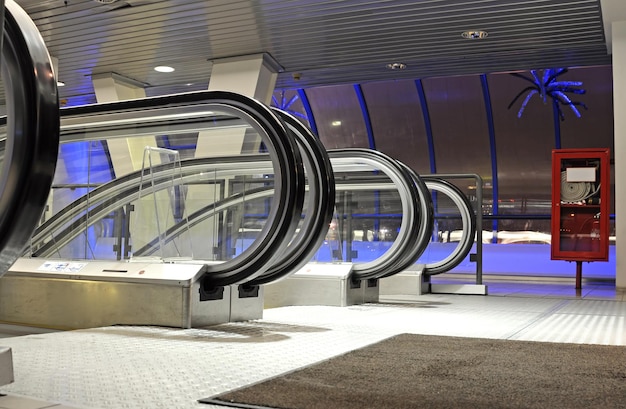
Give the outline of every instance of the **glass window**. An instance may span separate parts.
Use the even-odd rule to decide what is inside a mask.
[[[362,112],[353,85],[339,85],[335,86],[322,87],[307,89],[306,92],[317,127],[320,139],[327,149],[344,148],[369,148],[369,143]]]
[[[309,120],[300,97],[297,90],[282,90],[273,92],[271,106],[276,107],[290,114],[295,117],[308,127],[310,127]]]
[[[362,88],[370,116],[376,149],[394,158],[403,162],[419,173],[430,173],[430,162],[428,152],[428,145],[421,106],[414,80],[400,80],[363,84]]]
[[[478,173],[483,179],[486,187],[490,186],[492,173],[489,134],[481,81],[479,76],[466,76],[423,79],[424,92],[428,106],[434,146],[436,169],[438,174],[455,173]],[[467,189],[475,189],[475,183],[470,180],[463,183],[456,183],[465,193],[469,193]],[[491,193],[486,191],[486,196]]]
[[[572,101],[583,102],[587,108],[577,107],[581,115],[580,118],[576,117],[569,107],[563,107],[566,120],[560,122],[561,148],[609,148],[611,157],[614,157],[614,130],[613,97],[612,66],[601,66],[599,67],[584,67],[571,69],[560,78],[566,81],[579,81],[583,83],[579,88],[586,90],[585,94],[571,96]],[[610,212],[615,213],[615,185],[612,179]],[[610,176],[614,179],[613,169]]]
[[[586,91],[583,95],[567,94],[573,102],[583,102],[587,108],[576,106],[581,115],[579,119],[569,106],[561,107],[566,119],[560,122],[561,148],[608,148],[613,150],[613,105],[612,70],[610,66],[571,69],[558,78],[564,81],[580,81],[583,85],[576,87]]]
[[[517,95],[532,83],[506,73],[488,75],[488,80],[493,112],[498,173],[499,201],[499,214],[549,213],[551,196],[551,153],[555,145],[553,108],[550,98],[545,105],[538,95],[533,95],[520,116],[517,116],[528,91],[523,92],[510,109],[508,107]],[[532,77],[529,72],[522,72],[525,76]]]

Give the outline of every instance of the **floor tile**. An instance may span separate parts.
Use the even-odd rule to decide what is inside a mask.
[[[16,382],[1,388],[2,392],[32,397],[34,402],[59,402],[84,408],[194,408],[215,409],[209,405],[198,404],[198,400],[312,364],[400,333],[408,333],[557,342],[626,345],[626,303],[619,299],[622,294],[604,285],[586,286],[578,295],[569,283],[523,282],[494,283],[488,296],[442,294],[384,296],[379,302],[346,307],[312,306],[281,307],[265,310],[263,319],[194,329],[118,326],[66,332],[41,333],[3,338],[0,343],[13,349]],[[67,408],[56,403],[48,403],[57,409]]]

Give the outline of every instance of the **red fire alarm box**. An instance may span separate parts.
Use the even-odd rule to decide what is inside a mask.
[[[608,149],[554,149],[552,153],[552,202],[551,225],[551,259],[556,260],[577,261],[577,288],[579,288],[581,261],[607,261],[609,250],[610,158]]]

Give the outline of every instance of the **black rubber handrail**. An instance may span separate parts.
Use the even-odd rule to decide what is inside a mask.
[[[441,274],[452,269],[465,259],[471,250],[476,232],[476,219],[470,202],[459,188],[446,180],[432,175],[420,177],[430,197],[430,190],[446,195],[455,203],[462,214],[458,216],[449,216],[455,219],[461,219],[464,224],[464,234],[458,244],[449,256],[441,260],[425,264],[424,274],[429,275]],[[394,268],[382,273],[379,278],[388,277],[408,268],[411,264],[415,263],[427,248],[430,243],[430,236],[432,232],[434,218],[446,218],[446,216],[437,216],[429,209],[427,213],[431,219],[424,222],[420,217],[421,230],[415,237],[412,247],[406,248],[406,253],[396,255],[398,264]],[[371,190],[382,189],[393,189],[397,187],[384,175],[374,175],[342,179],[337,182],[337,190],[347,189],[342,184],[357,186],[355,185],[369,186]],[[422,206],[426,203],[431,207],[433,202],[428,200],[420,205],[420,212],[424,210]],[[422,191],[422,195],[426,193]]]
[[[59,137],[59,110],[56,80],[51,61],[44,43],[35,25],[25,12],[13,0],[6,0],[2,43],[2,73],[8,112],[7,134],[0,174],[0,275],[4,274],[21,254],[40,218],[46,204],[56,166]]]
[[[335,172],[335,180],[340,170],[338,161],[346,165],[352,163],[367,163],[376,172],[381,171],[392,180],[399,193],[403,209],[403,216],[397,238],[386,252],[374,261],[363,263],[355,263],[352,268],[351,280],[358,281],[381,278],[387,274],[394,274],[399,272],[398,267],[406,252],[412,245],[411,240],[418,234],[420,222],[416,222],[420,199],[414,180],[402,165],[394,159],[380,152],[368,149],[350,148],[344,149],[329,150],[328,153]]]
[[[464,233],[458,244],[450,255],[442,260],[434,262],[426,263],[424,270],[424,275],[434,275],[443,273],[451,270],[463,261],[467,256],[471,250],[476,237],[476,218],[471,204],[465,195],[458,187],[446,180],[433,176],[429,176],[423,178],[428,188],[445,194],[454,201],[462,215],[462,219],[464,224]]]
[[[307,211],[299,231],[289,245],[267,271],[247,284],[252,285],[258,285],[275,281],[296,271],[307,263],[322,243],[328,231],[333,215],[335,199],[335,183],[331,163],[325,149],[317,137],[296,118],[282,111],[275,109],[296,137],[299,148],[305,158],[304,162],[307,169],[308,197]]]
[[[261,276],[246,284],[257,285],[274,281],[296,270],[308,261],[324,239],[333,214],[335,195],[335,188],[332,167],[324,148],[316,137],[295,118],[275,109],[296,135],[297,143],[303,155],[303,161],[307,172],[308,198],[308,207],[299,230],[285,251],[281,252],[268,270]],[[209,204],[191,214],[184,220],[169,228],[162,236],[155,239],[133,252],[133,256],[148,256],[162,239],[167,242],[218,212],[252,198],[273,196],[273,188],[257,188],[238,195],[234,195],[215,203]],[[56,243],[67,243],[67,239],[61,237],[70,232],[75,237],[77,231],[87,220],[96,221],[95,213],[83,217],[56,237],[55,243],[51,243],[36,254],[41,256],[43,251],[50,252]],[[63,211],[79,214],[88,201],[86,197],[70,205]],[[114,202],[117,207],[121,206],[119,196],[121,188],[116,181],[104,190],[118,192]],[[103,210],[97,205],[93,211],[100,215],[108,214],[111,209]],[[259,156],[242,157],[242,162],[249,160],[259,161]],[[184,174],[188,175],[189,164],[197,160],[186,160]],[[95,190],[91,196],[90,205],[97,201],[98,195]],[[54,216],[60,220],[67,218],[67,214],[58,214]],[[51,230],[46,226],[46,233],[41,233],[38,238],[45,237]],[[236,157],[219,159],[226,162],[236,160]],[[130,178],[126,177],[119,181],[127,185]],[[131,197],[136,193],[134,189],[130,193]],[[270,172],[272,163],[267,164]],[[137,179],[134,174],[131,179]],[[47,223],[53,223],[52,219]]]
[[[432,196],[424,180],[412,169],[402,162],[397,161],[402,165],[413,180],[419,196],[419,207],[418,211],[419,219],[416,220],[419,226],[416,234],[412,242],[412,244],[393,268],[381,277],[382,278],[391,276],[405,270],[419,259],[429,245],[434,225],[434,210]]]
[[[129,127],[128,133],[132,134],[132,128],[137,129],[137,124],[132,121],[133,115],[142,116],[153,116],[158,120],[158,111],[164,109],[170,110],[179,108],[184,115],[184,110],[193,111],[189,118],[176,118],[187,123],[199,123],[208,120],[197,113],[197,107],[205,107],[208,113],[211,109],[243,119],[263,137],[274,164],[275,193],[268,220],[254,244],[238,257],[219,264],[211,264],[206,267],[207,273],[203,278],[203,287],[221,286],[240,283],[263,273],[269,266],[274,257],[286,248],[285,237],[293,237],[301,213],[304,196],[304,172],[301,155],[293,137],[287,129],[283,121],[266,106],[255,100],[238,94],[222,91],[203,91],[191,93],[70,108],[62,111],[62,139],[67,135],[71,139],[75,139],[75,134],[80,134],[83,141],[90,139],[84,135],[90,128],[102,130],[107,128],[107,121],[114,123],[117,134],[125,126]],[[95,196],[112,187],[108,184],[82,199],[84,203],[93,203]],[[131,194],[139,189],[126,185],[123,195]],[[160,121],[168,126],[176,120],[165,118]],[[139,171],[132,176],[124,176],[125,179],[141,176]],[[84,225],[85,220],[81,218],[74,225]],[[60,215],[55,222],[61,224],[64,216]],[[45,233],[41,232],[35,241],[41,240]],[[111,195],[106,201],[116,201],[115,196]],[[110,203],[97,210],[102,211]],[[141,125],[151,124],[145,121]]]

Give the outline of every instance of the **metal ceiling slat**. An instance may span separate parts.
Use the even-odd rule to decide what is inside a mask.
[[[138,47],[145,49],[150,47],[151,43],[143,38],[136,38],[135,42]],[[350,40],[353,41],[369,41],[368,37],[374,36],[378,35],[377,31],[372,33],[367,33],[367,38],[365,35],[361,36],[355,36],[356,40]],[[101,49],[104,51],[108,47],[113,47],[117,42],[111,41],[107,43],[108,45]],[[123,41],[120,45],[127,49],[132,44],[127,41]],[[585,30],[587,34],[590,31],[584,27],[580,27],[579,25],[575,25],[576,29]],[[180,48],[181,45],[180,41],[178,38],[174,38],[170,41],[175,41]],[[212,39],[212,43],[214,47],[219,45],[219,43],[216,39]],[[556,29],[565,30],[560,28],[551,26],[550,30],[554,31]],[[400,33],[397,36],[406,37],[404,34]],[[464,41],[456,37],[455,37],[455,40]],[[259,39],[258,40],[263,43],[264,39]],[[329,41],[333,39],[332,37],[329,37]],[[189,36],[189,31],[185,36]],[[300,48],[305,47],[302,44]],[[341,43],[341,41],[337,41],[337,43]],[[346,45],[349,41],[345,41]],[[391,36],[390,39],[394,39]],[[337,40],[341,40],[338,37]],[[232,46],[233,44],[228,45]]]
[[[71,27],[75,30],[88,30],[91,32],[100,29],[100,31],[115,31],[119,28],[124,28],[132,32],[129,28],[133,26],[141,27],[144,24],[137,21],[153,21],[157,24],[161,24],[163,21],[157,19],[149,13],[143,12],[142,11],[140,20],[133,17],[132,22],[134,24],[127,24],[131,20],[127,18],[121,20],[118,24],[103,26],[99,19],[82,24],[88,24],[88,27],[82,27],[81,24],[74,21]],[[169,10],[168,16],[175,21],[183,17],[189,18],[189,15],[175,16],[176,11]],[[378,14],[372,18],[378,22],[385,20],[385,15]],[[402,11],[402,16],[414,16],[405,10]],[[427,16],[422,19],[429,22],[433,20],[432,16]],[[289,19],[284,22],[289,26],[293,26],[292,21]],[[329,23],[333,21],[327,19],[325,23],[325,27],[328,28]],[[212,23],[212,15],[207,18],[208,23]],[[360,24],[366,24],[370,26],[371,22],[357,22]],[[462,19],[467,20],[469,16],[466,14]],[[303,31],[304,27],[301,26],[296,28]],[[449,21],[451,17],[449,16],[445,18]],[[39,28],[45,30],[45,26]],[[60,40],[64,40],[61,34]],[[76,36],[72,34],[72,38],[76,38]],[[162,17],[166,15],[164,14],[159,16]],[[507,15],[511,15],[510,11]],[[483,14],[480,18],[484,18]],[[59,34],[57,34],[57,38],[59,38]],[[352,20],[351,23],[355,24]]]
[[[160,1],[113,10],[94,1],[70,0],[67,7],[55,7],[59,2],[17,1],[33,11],[31,15],[42,32],[52,54],[58,57],[62,76],[75,83],[60,90],[61,96],[93,92],[89,77],[93,73],[114,71],[155,87],[183,88],[186,82],[208,82],[211,59],[251,53],[269,52],[287,69],[305,72],[302,83],[321,85],[348,81],[352,78],[361,80],[395,78],[383,65],[391,59],[405,59],[419,68],[407,70],[400,75],[432,76],[441,73],[454,75],[483,70],[524,68],[528,62],[544,63],[600,64],[611,60],[606,52],[599,0],[425,0],[417,2],[406,0],[373,0],[353,2],[342,0],[266,0],[262,2],[243,0],[184,1],[180,0]],[[469,28],[487,29],[491,35],[483,42],[470,43],[460,39],[460,31]],[[153,72],[152,65],[164,62],[176,65],[176,72],[166,76]],[[279,74],[278,85],[293,82],[290,72]],[[559,52],[567,48],[570,57]]]
[[[142,47],[146,47],[150,45],[146,40],[138,40],[144,43],[143,44]],[[129,42],[127,41],[122,40],[123,45],[125,48],[129,46]],[[110,41],[106,43],[109,45],[113,45],[115,43]],[[213,48],[217,48],[218,45],[217,40],[213,40],[217,42]],[[174,40],[178,42],[180,40],[177,38]],[[79,50],[78,50],[77,52],[84,52]]]
[[[396,57],[404,50],[407,44],[398,43],[397,50],[390,48],[378,51],[372,50],[371,58],[365,59],[358,57],[353,58],[348,54],[344,53],[342,49],[326,51],[327,57],[331,57],[342,58],[333,65],[344,65],[353,63],[364,62],[374,59],[383,59],[387,61],[391,58]],[[117,53],[108,58],[103,58],[99,60],[98,65],[101,69],[109,65],[113,65],[117,64],[120,58],[126,58],[128,67],[136,61],[138,65],[145,67],[145,58],[150,58],[150,51],[146,51],[142,54],[129,52],[128,54]],[[402,53],[405,63],[412,59],[424,60],[430,57],[438,58],[439,54],[438,44],[427,47],[423,47],[414,51],[412,54]],[[486,47],[481,48],[475,47],[471,51],[477,54],[486,52],[492,54],[507,50],[512,41],[507,41],[500,46],[495,42]],[[544,49],[555,49],[553,39],[547,39],[535,42],[532,48],[526,50],[532,51]],[[465,55],[468,51],[466,46],[459,46],[454,48],[450,47],[447,53],[448,56],[459,55]],[[180,49],[178,54],[174,49],[170,54],[170,63],[186,59],[185,51]],[[303,50],[301,61],[309,62],[309,68],[314,68],[317,62],[311,60],[311,50]],[[574,44],[570,44],[570,48],[575,45],[578,46],[593,43],[593,39],[581,39]],[[208,67],[209,63],[203,58],[199,59]],[[289,61],[280,60],[279,63],[289,65]],[[518,42],[522,43],[525,41],[522,37]],[[318,63],[330,64],[323,61]],[[292,57],[297,57],[297,54],[293,54]],[[563,33],[559,35],[567,35],[567,33]],[[71,60],[64,62],[71,63]]]

